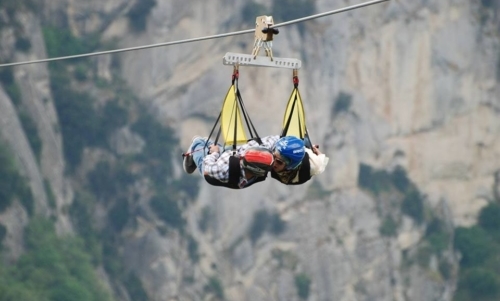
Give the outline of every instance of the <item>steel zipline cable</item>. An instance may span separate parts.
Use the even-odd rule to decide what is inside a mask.
[[[14,66],[39,63],[62,60],[79,58],[109,54],[131,51],[160,47],[182,44],[200,41],[220,38],[239,35],[250,33],[254,33],[255,29],[249,29],[247,30],[237,31],[228,33],[220,34],[188,39],[140,46],[104,51],[95,52],[73,55],[50,58],[35,60],[0,64],[0,67]],[[298,23],[331,15],[355,9],[388,1],[390,0],[374,0],[334,10],[309,16],[285,22],[273,25],[273,28],[281,27]]]

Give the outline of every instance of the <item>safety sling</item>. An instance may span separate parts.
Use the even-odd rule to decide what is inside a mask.
[[[239,181],[241,174],[240,158],[236,152],[236,146],[254,140],[260,145],[262,142],[245,108],[238,85],[239,73],[238,66],[235,65],[233,71],[232,82],[224,101],[222,109],[208,137],[205,147],[207,147],[210,139],[219,124],[218,130],[215,138],[214,143],[217,144],[222,133],[224,141],[221,153],[225,150],[226,145],[232,144],[232,154],[229,159],[229,180],[227,184],[205,175],[205,179],[210,185],[229,187],[227,188],[239,189]],[[246,128],[249,134],[250,139],[248,140],[242,120],[245,120]],[[259,177],[252,183],[263,181],[267,177]]]
[[[293,89],[286,108],[283,120],[283,128],[280,137],[289,136],[295,136],[303,140],[306,147],[312,149],[312,145],[306,125],[305,120],[305,114],[304,110],[301,96],[298,87],[299,81],[297,73],[297,70],[294,70],[293,75],[293,79],[294,89]]]

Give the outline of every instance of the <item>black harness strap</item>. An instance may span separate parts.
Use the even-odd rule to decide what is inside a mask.
[[[260,144],[262,144],[262,142],[250,118],[248,114],[243,101],[240,93],[238,88],[236,93],[238,98],[238,101],[242,110],[243,116],[244,118],[251,138],[248,140],[252,140],[252,139],[256,141]]]
[[[297,101],[298,87],[298,81],[296,84],[294,80],[294,91],[296,91],[294,99],[291,108],[291,110],[288,116],[285,126],[282,131],[280,137],[282,137],[286,136],[292,119],[293,113],[295,109]],[[299,133],[300,137],[297,138],[303,139],[306,147],[312,149],[312,143],[310,140],[309,134],[308,133],[307,128],[304,124],[305,129],[305,133],[302,132],[301,119],[300,121],[300,117],[298,121],[299,123]]]
[[[240,158],[236,152],[238,127],[238,109],[240,109],[246,124],[250,137],[251,138],[247,141],[254,140],[261,144],[263,144],[247,112],[238,87],[239,72],[235,67],[232,78],[232,84],[235,88],[235,92],[237,99],[234,104],[234,130],[233,137],[232,154],[229,158],[229,178],[227,183],[224,183],[217,180],[206,175],[204,177],[209,184],[216,186],[222,186],[235,189],[239,189],[239,183],[241,176],[241,171]],[[222,124],[219,123],[221,119],[222,111],[221,111],[210,133],[205,146],[206,147],[218,123],[219,127],[215,140],[215,144],[217,144],[222,130]],[[262,177],[259,177],[251,184],[265,180],[266,176]],[[226,145],[225,140],[224,142],[224,148]],[[224,150],[221,150],[222,153]]]
[[[237,102],[235,102],[236,109],[234,110],[235,114],[235,123],[233,137],[233,142],[232,149],[235,153],[237,140],[238,122],[238,108],[240,109],[246,124],[247,129],[250,135],[250,139],[247,141],[253,140],[257,141],[259,144],[263,144],[255,128],[245,107],[238,85],[239,73],[236,67],[232,76],[232,83],[235,87],[235,93],[237,97]],[[220,121],[222,113],[221,111],[209,135],[207,142],[206,147],[217,125]],[[219,124],[219,129],[215,140],[215,144],[217,144],[222,130]],[[223,146],[226,146],[225,141]]]
[[[306,147],[310,149],[312,149],[312,145],[313,145],[310,139],[310,137],[306,126],[305,131],[306,131],[304,136],[304,140],[305,146]]]
[[[237,155],[232,155],[229,159],[229,179],[228,183],[230,186],[239,187],[239,181],[241,173],[240,159]]]
[[[237,135],[238,117],[238,105],[239,104],[235,103],[234,116],[235,123],[234,128],[233,142],[233,146],[232,151],[233,149],[233,156],[231,157],[235,156],[236,152]],[[235,84],[236,94],[239,99],[239,93],[238,80],[236,77],[236,81],[234,78],[233,81],[234,86]]]
[[[239,158],[235,156],[231,156],[229,163],[229,179],[227,183],[224,183],[206,175],[204,177],[207,182],[212,185],[225,187],[233,189],[240,189],[239,185],[239,181],[241,173],[241,168]],[[246,187],[250,186],[256,183],[266,180],[267,175],[259,177],[256,177],[253,182],[247,185]]]
[[[220,112],[218,117],[211,131],[210,132],[209,137],[206,142],[204,147],[205,149],[208,145],[208,142],[214,131],[217,125],[218,124],[221,117],[222,112]],[[220,126],[215,140],[215,144],[217,144],[221,131]]]

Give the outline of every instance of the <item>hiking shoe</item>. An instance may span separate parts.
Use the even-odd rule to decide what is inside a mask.
[[[191,174],[195,171],[197,167],[195,163],[194,162],[193,157],[191,153],[193,151],[192,148],[194,141],[201,138],[200,136],[194,136],[192,140],[192,143],[189,148],[186,152],[186,155],[184,156],[183,163],[183,168],[186,173]]]
[[[183,163],[183,168],[186,173],[191,174],[195,171],[197,167],[195,163],[194,162],[193,157],[191,154],[187,154],[184,156]],[[188,152],[190,151],[189,149]]]

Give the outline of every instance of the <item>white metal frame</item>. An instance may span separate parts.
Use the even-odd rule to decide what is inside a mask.
[[[301,69],[301,61],[297,59],[289,58],[285,58],[273,57],[272,62],[269,57],[261,56],[256,56],[255,59],[253,55],[236,53],[235,53],[229,52],[224,55],[223,60],[223,65],[256,66],[273,67],[277,68],[294,69]]]

